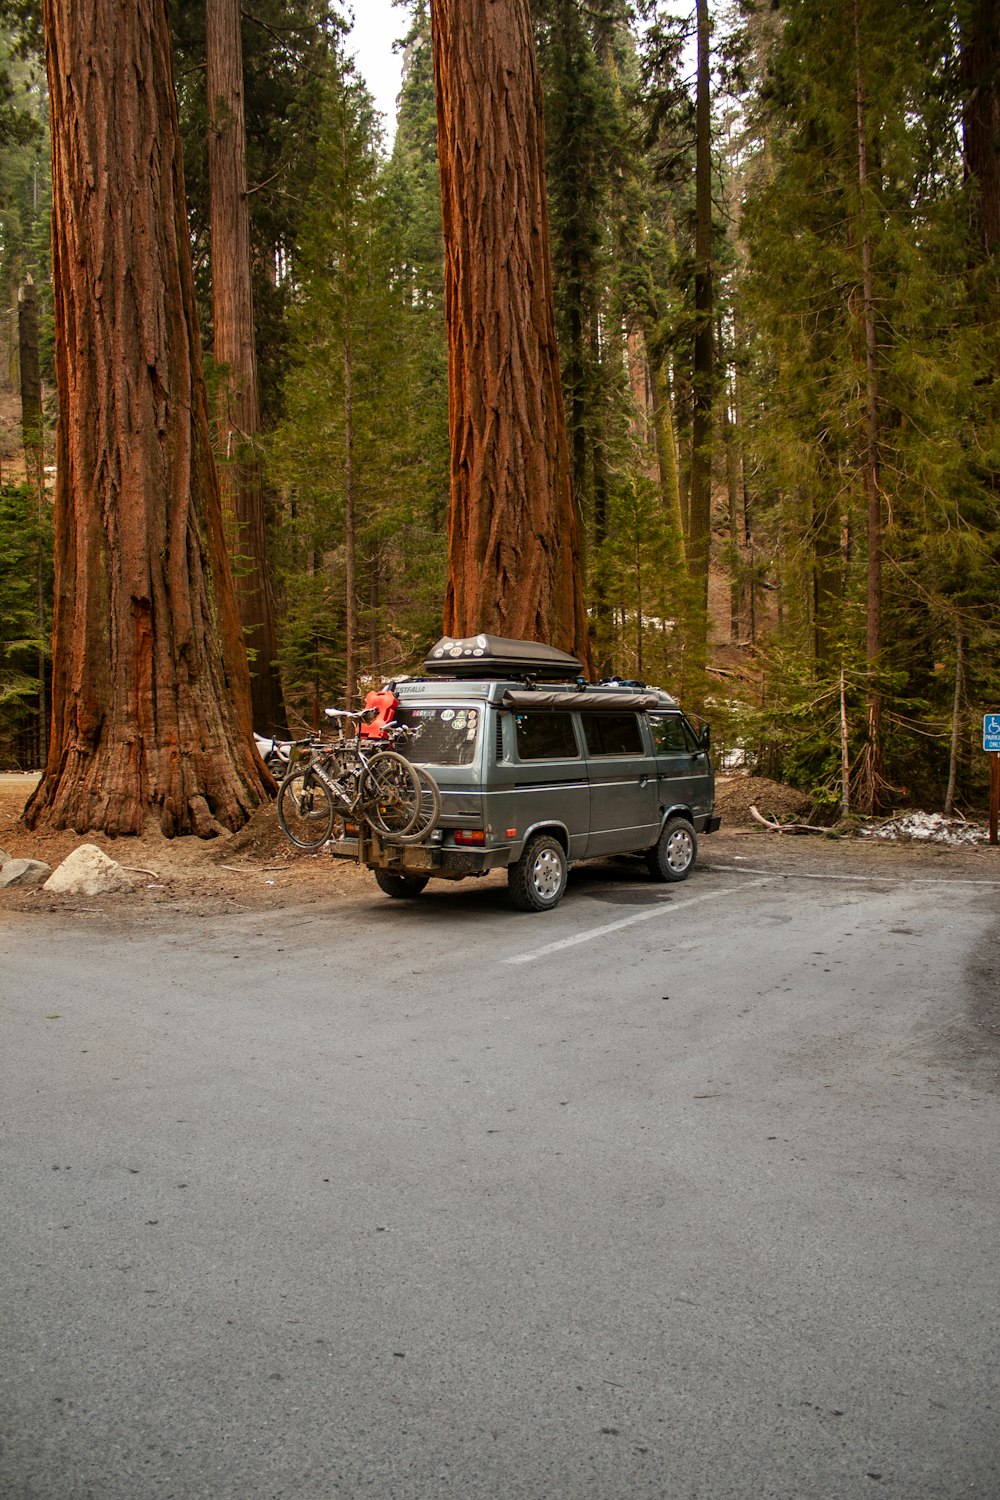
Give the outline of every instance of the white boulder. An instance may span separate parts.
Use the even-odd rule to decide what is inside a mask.
[[[87,843],[73,851],[45,881],[44,890],[55,893],[95,896],[130,890],[132,882],[125,870],[96,846]]]

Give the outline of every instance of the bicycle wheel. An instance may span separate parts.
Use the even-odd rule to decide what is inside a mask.
[[[420,806],[416,821],[413,827],[404,833],[394,835],[400,843],[416,843],[425,838],[438,823],[441,811],[441,795],[438,785],[433,777],[426,769],[418,765],[412,765],[420,785]]]
[[[335,809],[333,801],[326,787],[310,768],[295,770],[284,779],[279,788],[277,802],[277,817],[282,830],[293,844],[305,850],[318,850],[329,838],[333,828]]]
[[[362,773],[360,791],[360,802],[365,816],[379,831],[395,838],[405,837],[414,828],[420,815],[422,795],[421,786],[415,767],[403,757],[392,751],[384,751],[375,755],[366,764]]]

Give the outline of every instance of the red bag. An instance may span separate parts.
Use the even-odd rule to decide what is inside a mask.
[[[364,711],[376,710],[375,716],[369,721],[362,724],[361,736],[365,738],[380,739],[387,738],[386,727],[393,719],[400,701],[392,689],[384,689],[380,691],[370,691],[365,698]]]

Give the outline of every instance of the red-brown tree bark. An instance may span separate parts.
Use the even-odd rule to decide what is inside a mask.
[[[53,267],[57,381],[60,397],[57,460],[52,736],[44,778],[25,811],[26,822],[116,834],[139,833],[152,817],[167,836],[238,827],[263,797],[265,774],[253,747],[248,672],[225,547],[200,357],[166,0],[44,0],[53,161]]]
[[[589,666],[590,650],[582,584],[579,517],[572,494],[553,305],[545,179],[541,88],[536,68],[528,0],[432,0],[432,23],[445,253],[451,459],[449,578],[443,628],[460,637],[482,631],[547,642],[576,654]]]
[[[1000,0],[973,0],[967,12],[962,41],[961,72],[965,93],[963,112],[963,130],[967,173],[975,181],[974,228],[983,251],[988,258],[1000,249],[1000,65]]]
[[[255,445],[261,428],[253,306],[249,200],[247,190],[243,61],[239,0],[206,0],[206,89],[209,121],[208,144],[214,357],[221,372],[217,409],[219,445],[226,459],[220,470],[222,499],[244,639],[249,652],[254,723],[262,733],[271,734],[284,722],[284,708],[276,665],[277,645],[273,595],[267,561],[266,497],[261,464]]]

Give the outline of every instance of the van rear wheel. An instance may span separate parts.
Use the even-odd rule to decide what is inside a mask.
[[[428,882],[428,877],[419,875],[394,873],[377,868],[374,872],[376,883],[385,894],[397,898],[405,898],[416,897],[421,893]]]
[[[683,816],[675,815],[666,820],[657,843],[645,856],[646,865],[654,879],[667,882],[676,882],[686,879],[694,865],[697,853],[697,841],[693,826]]]
[[[537,834],[529,840],[520,859],[508,867],[508,885],[510,897],[514,905],[521,910],[535,912],[552,909],[557,905],[565,890],[568,876],[568,860],[563,847],[555,837],[547,834]]]

